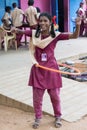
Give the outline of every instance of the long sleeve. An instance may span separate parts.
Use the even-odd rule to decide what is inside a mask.
[[[35,58],[34,55],[35,51],[35,47],[32,43],[32,41],[30,37],[29,49],[30,56],[33,64],[38,64],[38,63]]]

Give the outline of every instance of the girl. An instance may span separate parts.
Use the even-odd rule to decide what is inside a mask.
[[[31,41],[29,45],[29,50],[31,54],[33,63],[33,65],[31,69],[29,81],[28,85],[31,86],[32,86],[33,92],[33,105],[35,113],[35,121],[33,125],[33,128],[38,128],[40,121],[42,117],[42,104],[43,96],[46,90],[47,90],[51,100],[54,112],[55,121],[54,125],[56,126],[54,127],[59,127],[63,124],[61,122],[61,118],[62,112],[61,114],[60,96],[60,89],[62,86],[61,74],[59,73],[54,72],[41,69],[42,68],[38,68],[36,64],[40,64],[40,65],[54,69],[59,69],[57,62],[54,56],[54,50],[59,40],[64,40],[76,38],[79,36],[80,25],[81,21],[78,17],[78,19],[76,19],[76,29],[74,33],[73,34],[69,33],[59,33],[61,32],[56,33],[54,30],[54,26],[53,25],[51,16],[47,13],[41,13],[39,17],[39,21],[38,26],[36,30],[26,30],[26,32],[19,30],[19,32],[22,32],[31,37]]]

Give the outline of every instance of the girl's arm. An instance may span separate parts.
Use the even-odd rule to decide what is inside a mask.
[[[32,31],[30,30],[24,30],[16,28],[13,27],[11,30],[11,32],[18,34],[25,34],[27,36],[32,37]]]
[[[32,43],[32,41],[30,37],[29,49],[29,51],[32,63],[34,64],[38,64],[37,60],[36,60],[34,55],[35,51],[35,47]]]
[[[76,29],[74,33],[69,34],[69,39],[74,39],[78,37],[79,37],[80,28],[81,22],[81,18],[77,17],[79,18],[76,18]]]

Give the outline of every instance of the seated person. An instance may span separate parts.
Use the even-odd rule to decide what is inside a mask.
[[[11,7],[10,6],[6,6],[5,9],[5,13],[1,20],[2,20],[3,25],[2,25],[4,29],[9,30],[10,30],[12,25],[11,14]]]

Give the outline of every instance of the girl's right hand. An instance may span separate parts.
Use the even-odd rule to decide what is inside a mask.
[[[16,34],[21,33],[22,33],[22,30],[15,27],[12,27],[11,30],[12,33],[18,33]]]
[[[13,27],[12,26],[11,31],[12,33],[16,33],[17,32],[17,28]]]

